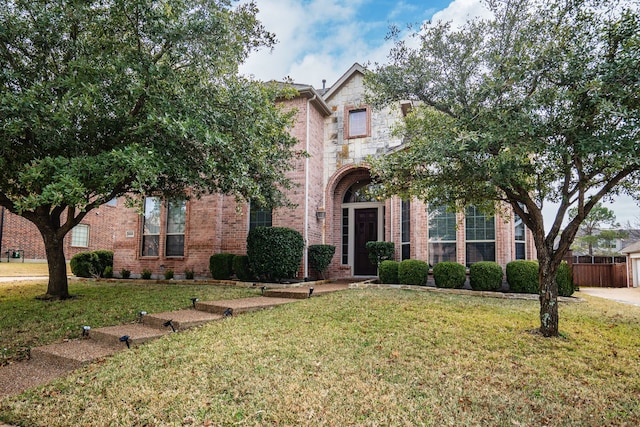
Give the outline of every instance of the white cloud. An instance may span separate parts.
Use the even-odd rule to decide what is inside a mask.
[[[451,22],[454,27],[460,27],[467,21],[476,18],[487,18],[491,16],[491,12],[487,8],[487,7],[478,0],[455,0],[445,9],[434,14],[432,20],[434,22],[440,21],[445,22]]]

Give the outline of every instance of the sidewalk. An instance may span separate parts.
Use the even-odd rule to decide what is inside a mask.
[[[584,294],[612,300],[618,302],[632,305],[640,307],[640,288],[610,288],[588,287],[581,287],[579,291],[576,295]]]

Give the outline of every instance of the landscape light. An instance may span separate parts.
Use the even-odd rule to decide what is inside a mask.
[[[309,297],[310,299],[313,293],[314,289],[315,288],[311,287],[309,289]]]
[[[172,332],[176,332],[176,330],[172,322],[172,320],[169,320],[162,325],[166,327],[168,326],[171,327]]]
[[[266,289],[266,286],[263,286],[262,285],[261,290],[263,296]]]
[[[232,310],[231,308],[227,308],[224,312],[223,315],[226,317],[231,316],[233,311]]]
[[[191,298],[192,304],[194,309],[196,306],[196,302],[200,301],[199,300],[198,298]]]
[[[127,346],[127,348],[130,348],[130,337],[128,335],[124,335],[119,338],[120,343],[121,342],[124,342]]]
[[[89,335],[89,332],[91,328],[90,326],[85,325],[83,326],[82,327],[82,336],[85,337]]]
[[[146,315],[147,315],[147,312],[145,311],[139,311],[139,313],[138,314],[140,319]]]

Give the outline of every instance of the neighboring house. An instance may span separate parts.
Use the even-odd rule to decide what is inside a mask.
[[[42,237],[35,225],[22,217],[11,213],[3,207],[0,210],[0,262],[45,261],[46,257],[45,249]],[[65,236],[64,250],[67,261],[76,253],[101,249],[112,250],[114,242],[117,210],[117,203],[115,199],[97,209],[90,211],[81,222]]]
[[[615,256],[621,254],[622,249],[626,247],[632,243],[640,240],[640,230],[636,229],[596,229],[593,233],[592,248],[594,256]],[[573,256],[582,256],[589,255],[588,243],[583,232],[579,231],[572,246]]]
[[[283,101],[286,108],[296,108],[297,114],[292,133],[299,141],[295,149],[305,149],[311,156],[299,160],[290,176],[298,185],[288,193],[288,198],[298,206],[292,209],[263,210],[248,203],[238,204],[233,197],[217,194],[187,201],[168,203],[152,196],[145,199],[143,216],[120,203],[114,245],[114,270],[116,274],[123,268],[130,270],[135,278],[144,269],[149,269],[157,277],[170,267],[178,278],[186,270],[193,270],[197,276],[208,276],[209,256],[222,252],[246,254],[246,238],[250,229],[257,226],[281,226],[295,229],[302,234],[307,245],[330,244],[336,246],[336,253],[328,270],[328,278],[376,275],[376,267],[369,262],[365,247],[367,240],[395,242],[397,260],[410,258],[426,260],[431,264],[448,260],[468,265],[476,261],[493,260],[504,266],[513,259],[535,259],[535,250],[530,233],[526,231],[521,221],[511,215],[506,218],[487,217],[471,207],[464,215],[450,213],[436,206],[427,208],[421,201],[395,198],[380,200],[371,198],[365,190],[371,183],[370,171],[366,161],[368,156],[383,155],[401,146],[403,141],[391,133],[392,126],[401,120],[409,104],[400,104],[379,111],[364,102],[364,69],[356,63],[331,88],[318,90],[311,86],[295,84],[300,96]],[[298,273],[299,278],[314,276],[305,256]]]
[[[621,253],[625,254],[627,258],[627,266],[628,286],[632,287],[636,287],[640,286],[640,240],[634,243],[627,246],[621,250]]]

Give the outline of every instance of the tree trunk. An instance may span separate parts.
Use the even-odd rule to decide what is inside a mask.
[[[555,337],[559,335],[559,329],[558,298],[557,273],[558,265],[551,259],[547,257],[542,257],[539,261],[539,279],[540,293],[539,297],[540,303],[540,331],[543,336],[548,337]]]
[[[58,238],[57,234],[53,231],[39,229],[44,240],[48,266],[49,278],[47,292],[42,298],[45,299],[66,299],[71,298],[68,289],[67,271],[64,251],[63,238]]]

